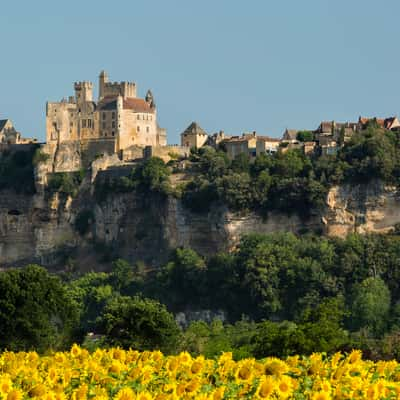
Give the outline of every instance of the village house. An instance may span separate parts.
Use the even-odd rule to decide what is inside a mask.
[[[243,133],[242,136],[232,136],[228,138],[223,140],[221,143],[224,147],[229,157],[233,159],[240,154],[246,154],[252,157],[256,156],[257,141],[257,137],[256,132],[251,133]]]
[[[0,144],[9,144],[7,145],[16,144],[28,144],[37,143],[37,139],[29,138],[23,138],[20,132],[16,131],[15,127],[10,119],[4,119],[0,121]]]
[[[205,145],[208,139],[208,135],[200,126],[197,122],[192,122],[185,130],[185,131],[181,133],[181,146],[185,146],[191,148],[195,148],[197,149]]]
[[[380,127],[389,130],[399,130],[400,128],[400,121],[396,116],[383,119],[381,118],[373,118],[361,117],[360,115],[358,123],[359,130],[361,130],[366,129],[369,123],[374,122]]]
[[[261,154],[272,154],[278,151],[278,150],[281,140],[276,138],[272,138],[267,136],[257,136],[256,145],[256,154],[257,156]]]

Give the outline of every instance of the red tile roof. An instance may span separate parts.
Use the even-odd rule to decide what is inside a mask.
[[[155,108],[151,108],[149,103],[147,103],[144,99],[136,98],[128,98],[123,100],[123,108],[126,109],[130,109],[136,112],[153,113]]]
[[[144,99],[138,98],[127,98],[123,100],[123,109],[133,110],[134,112],[153,113],[155,109],[151,107],[149,103],[147,103]],[[98,109],[103,110],[117,110],[117,97],[113,96],[107,96],[102,99],[98,104]]]
[[[391,129],[394,122],[395,122],[396,118],[397,117],[390,117],[385,119],[381,118],[374,118],[360,117],[358,122],[364,126],[370,121],[372,120],[376,121],[377,125],[383,128],[387,129]]]

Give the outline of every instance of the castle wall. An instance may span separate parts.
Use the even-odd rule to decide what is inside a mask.
[[[119,120],[118,122],[118,114],[116,110],[102,110],[96,113],[97,117],[99,129],[99,137],[103,138],[113,137],[117,136]]]
[[[78,140],[78,127],[76,121],[76,104],[64,102],[51,102],[47,103],[46,118],[46,140],[48,143],[61,141]]]
[[[167,162],[174,158],[181,157],[188,157],[190,153],[190,147],[182,146],[175,146],[169,145],[171,146],[147,146],[144,150],[144,158],[157,157],[162,158],[164,162]]]
[[[101,138],[94,140],[85,140],[81,141],[81,150],[82,166],[86,167],[94,160],[101,155],[106,154],[111,155],[116,152],[116,139],[111,137],[109,138]]]
[[[131,110],[122,110],[122,120],[119,141],[119,149],[123,149],[133,145],[139,145],[143,146],[150,145],[157,146],[157,132],[156,113],[136,113]]]

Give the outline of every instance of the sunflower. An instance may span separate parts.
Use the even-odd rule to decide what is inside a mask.
[[[277,358],[271,357],[273,358],[267,358],[264,365],[264,369],[265,375],[271,375],[278,376],[282,375],[287,372],[288,372],[289,368],[287,364],[283,361]]]
[[[23,392],[18,389],[12,389],[12,390],[8,392],[7,397],[4,399],[9,400],[21,400],[23,397]]]
[[[292,393],[293,391],[293,387],[292,383],[291,378],[286,376],[282,376],[278,383],[277,382],[276,390],[279,396],[279,398],[284,399],[288,398]]]
[[[274,392],[277,385],[276,386],[276,381],[271,376],[267,376],[262,378],[257,388],[256,392],[256,396],[260,399],[267,399],[271,397]]]
[[[81,353],[82,350],[81,349],[78,344],[73,344],[73,346],[71,348],[70,353],[73,358],[79,357]]]
[[[200,380],[195,378],[194,378],[186,384],[185,388],[185,392],[188,393],[192,394],[197,392],[201,385]]]
[[[37,384],[32,388],[30,389],[29,394],[30,397],[37,397],[42,398],[46,393],[46,387],[42,384]]]
[[[138,393],[136,399],[137,400],[153,400],[153,396],[147,391],[143,391],[145,392]]]
[[[362,353],[361,350],[352,350],[350,354],[348,355],[347,360],[349,363],[353,364],[357,362],[361,361],[362,357]]]
[[[0,379],[0,394],[4,395],[3,396],[8,394],[11,391],[12,387],[12,382],[10,378],[5,376],[4,377]]]
[[[124,388],[120,390],[114,398],[114,400],[135,400],[136,398],[136,396],[132,389],[128,388]]]
[[[241,366],[239,363],[239,367],[236,372],[235,376],[238,383],[248,382],[252,382],[251,381],[253,377],[251,365],[248,363],[243,363]]]
[[[323,391],[319,391],[312,394],[312,400],[330,400],[331,398],[330,394],[326,392]]]
[[[213,400],[222,400],[224,396],[225,389],[226,388],[222,386],[214,390],[210,398]]]

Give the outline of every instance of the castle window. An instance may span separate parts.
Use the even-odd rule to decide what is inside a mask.
[[[86,119],[82,120],[82,128],[86,128],[86,120],[84,120]]]
[[[87,123],[88,128],[92,128],[92,121],[93,120],[89,119],[88,118]]]
[[[112,124],[112,128],[115,128],[115,122],[113,120]]]
[[[115,112],[112,112],[112,119],[115,119],[116,115]]]
[[[137,114],[137,120],[140,120],[140,114]]]
[[[105,120],[106,118],[106,114],[104,111],[102,114],[102,119]]]
[[[147,125],[146,130],[146,132],[149,133],[150,129]]]
[[[115,131],[112,131],[112,136],[115,136]]]
[[[137,132],[140,132],[140,126],[137,126]]]
[[[102,124],[102,129],[105,129],[106,128],[106,124],[104,121]]]

